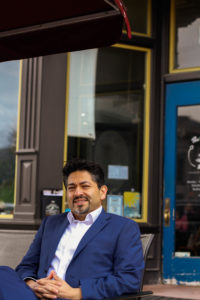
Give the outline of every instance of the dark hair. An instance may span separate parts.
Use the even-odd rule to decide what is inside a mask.
[[[69,176],[72,172],[79,171],[88,171],[91,175],[93,180],[97,183],[99,189],[103,184],[104,186],[104,173],[100,165],[93,162],[80,159],[73,159],[69,161],[67,161],[67,162],[63,168],[63,179],[65,187],[66,187],[67,180]]]

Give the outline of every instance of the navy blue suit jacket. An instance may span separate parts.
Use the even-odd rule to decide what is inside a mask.
[[[73,287],[81,287],[82,293],[82,299],[100,299],[116,297],[126,293],[132,293],[137,292],[140,287],[141,277],[144,266],[142,249],[139,229],[137,223],[129,219],[112,214],[106,213],[103,209],[100,215],[83,237],[78,246],[67,270],[65,280]],[[64,231],[69,224],[66,213],[45,218],[42,223],[27,253],[19,265],[16,270],[22,279],[27,277],[42,278],[47,276],[47,273],[61,237]]]

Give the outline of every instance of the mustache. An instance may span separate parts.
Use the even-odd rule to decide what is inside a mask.
[[[73,202],[80,199],[86,199],[88,202],[89,200],[87,196],[77,196],[73,198]]]

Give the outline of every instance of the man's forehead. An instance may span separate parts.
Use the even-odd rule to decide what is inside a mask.
[[[84,184],[88,184],[92,182],[90,181],[68,181],[67,186],[71,185],[75,185],[79,184],[83,185]]]
[[[76,172],[72,172],[68,177],[67,183],[68,185],[74,183],[83,183],[90,182],[94,181],[91,174],[87,171],[74,171]]]

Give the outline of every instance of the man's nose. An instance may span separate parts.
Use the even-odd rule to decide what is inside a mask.
[[[81,188],[80,187],[76,187],[75,194],[75,196],[79,196],[83,194],[83,192]]]

